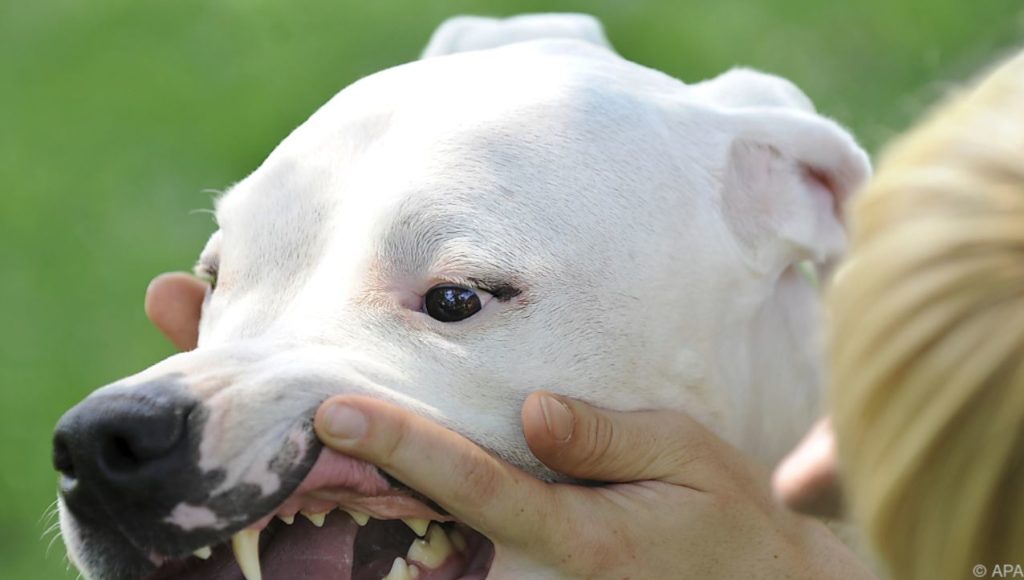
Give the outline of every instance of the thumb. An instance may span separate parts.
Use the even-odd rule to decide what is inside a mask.
[[[673,411],[645,411],[623,412],[605,410],[568,398],[541,391],[530,394],[523,405],[522,418],[526,440],[535,456],[552,469],[577,478],[620,483],[645,480],[658,480],[699,489],[707,489],[720,479],[722,471],[739,464],[739,453],[685,413]]]

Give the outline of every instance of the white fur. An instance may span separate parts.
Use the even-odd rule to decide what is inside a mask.
[[[371,393],[441,421],[526,469],[546,474],[524,445],[518,420],[522,400],[532,390],[547,389],[616,409],[682,408],[764,463],[772,463],[794,444],[818,411],[820,379],[817,292],[793,267],[802,260],[828,261],[843,249],[844,235],[830,192],[801,178],[806,165],[828,174],[844,195],[866,178],[867,158],[845,130],[814,112],[809,100],[787,80],[743,69],[691,87],[612,53],[597,22],[588,17],[558,15],[513,20],[459,19],[441,26],[421,60],[367,77],[342,91],[284,140],[260,167],[217,202],[218,231],[204,255],[220,262],[219,286],[204,309],[199,348],[146,370],[145,377],[181,372],[212,414],[203,443],[203,465],[229,469],[233,481],[256,480],[274,447],[328,395],[347,392]],[[420,296],[436,282],[474,279],[507,281],[523,291],[506,304],[492,299],[479,314],[461,323],[442,324],[417,311]],[[575,38],[510,42],[553,35]]]
[[[601,47],[612,48],[600,22],[594,17],[584,14],[549,14],[529,14],[501,19],[472,16],[461,16],[448,19],[435,31],[422,54],[422,58],[427,58],[474,50],[481,50],[529,40],[548,38],[577,38]]]

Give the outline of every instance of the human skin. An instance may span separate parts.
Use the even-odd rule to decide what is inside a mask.
[[[772,484],[776,498],[790,509],[798,512],[821,517],[837,518],[842,515],[842,500],[835,438],[830,417],[825,417],[817,422],[794,449],[780,463],[773,473]]]
[[[595,486],[544,483],[491,455],[457,433],[396,406],[368,397],[342,395],[326,400],[316,414],[315,429],[323,443],[346,454],[368,461],[437,502],[456,518],[487,536],[495,545],[496,554],[489,578],[537,577],[543,571],[550,577],[624,578],[668,577],[717,578],[872,578],[855,556],[821,522],[786,509],[773,495],[768,473],[684,413],[672,411],[611,412],[547,392],[534,392],[522,406],[523,433],[533,454],[550,468],[575,478],[607,483]],[[206,283],[186,274],[175,273],[158,276],[148,287],[145,305],[148,317],[179,349],[194,349]],[[782,477],[784,503],[809,510],[829,508],[825,504],[799,500],[801,494],[829,488],[816,474],[823,454],[795,454],[795,467]]]

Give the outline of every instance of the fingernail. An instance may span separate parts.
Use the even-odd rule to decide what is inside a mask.
[[[556,440],[564,442],[569,440],[574,430],[574,418],[572,413],[566,405],[554,397],[549,395],[540,395],[540,402],[541,408],[548,431]]]
[[[367,420],[363,413],[353,407],[339,403],[327,405],[322,414],[322,429],[329,436],[340,441],[354,442],[366,434],[367,426]]]

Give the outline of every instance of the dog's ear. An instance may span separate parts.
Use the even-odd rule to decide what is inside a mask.
[[[700,99],[721,107],[732,108],[755,107],[772,107],[789,108],[811,113],[815,113],[815,108],[811,100],[795,84],[781,77],[742,67],[736,67],[714,78],[690,86],[689,91]]]
[[[834,122],[800,107],[771,104],[718,109],[727,128],[723,164],[718,175],[720,207],[726,222],[742,245],[748,250],[754,266],[763,271],[809,259],[826,268],[843,253],[846,243],[843,209],[848,198],[865,183],[871,171],[868,157],[849,132]]]
[[[612,49],[600,22],[591,15],[572,13],[551,13],[547,14],[528,14],[503,19],[471,16],[459,16],[448,19],[437,28],[420,58],[426,58],[462,52],[494,48],[508,44],[530,40],[548,38],[579,39],[605,48]]]

